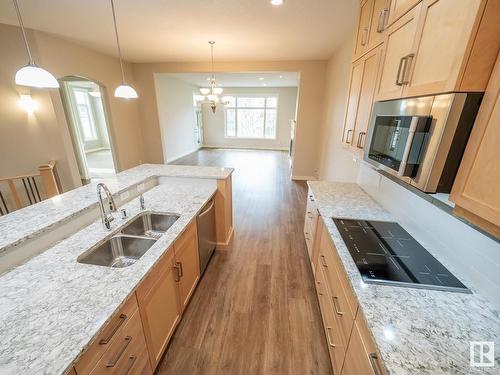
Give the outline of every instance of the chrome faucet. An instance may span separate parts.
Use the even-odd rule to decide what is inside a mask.
[[[102,222],[106,229],[111,230],[111,222],[115,219],[111,213],[117,211],[115,203],[111,193],[107,187],[104,183],[98,183],[97,186],[97,193]],[[108,200],[109,208],[108,212],[106,211],[103,200],[102,193],[103,189]]]

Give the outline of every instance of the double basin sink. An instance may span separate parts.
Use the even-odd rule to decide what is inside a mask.
[[[116,268],[123,268],[133,264],[152,247],[156,240],[173,225],[179,217],[179,215],[173,214],[165,214],[146,212],[140,215],[121,229],[119,233],[106,240],[105,242],[86,252],[76,260],[80,263],[111,267]]]

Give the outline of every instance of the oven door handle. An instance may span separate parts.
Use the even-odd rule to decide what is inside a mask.
[[[403,155],[398,172],[398,176],[405,176],[405,172],[410,152],[412,146],[415,133],[416,129],[419,119],[418,117],[414,116],[411,121],[409,129],[408,137],[406,143]]]

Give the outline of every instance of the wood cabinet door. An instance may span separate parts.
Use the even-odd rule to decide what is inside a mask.
[[[402,75],[404,68],[404,59],[412,53],[413,43],[417,26],[417,18],[420,8],[420,4],[386,29],[383,50],[383,55],[375,99],[380,100],[396,99],[401,97],[403,88],[402,79]]]
[[[359,149],[364,149],[374,99],[375,88],[377,80],[378,71],[380,62],[381,48],[379,47],[366,54],[363,58],[363,72],[355,123],[353,141],[350,145]]]
[[[456,203],[456,212],[462,216],[495,235],[500,237],[500,166],[498,154],[500,142],[500,55],[499,55],[487,88],[469,140],[449,199]]]
[[[139,309],[149,354],[152,369],[155,369],[159,361],[180,318],[180,310],[178,302],[178,287],[176,281],[177,274],[173,266],[174,260],[174,252],[172,247],[161,261],[151,272],[147,279],[139,287],[136,293],[138,301]]]
[[[389,6],[390,0],[374,0],[374,4],[371,18],[370,27],[370,31],[368,41],[368,46],[376,46],[383,42],[384,36],[384,31],[387,24],[389,12]]]
[[[200,278],[200,270],[199,259],[196,220],[192,222],[178,240],[174,243],[175,255],[175,263],[178,274],[179,297],[182,311],[184,311],[195,288]]]
[[[421,0],[391,0],[391,2],[388,20],[388,24],[391,24],[398,19],[403,15]]]
[[[449,0],[424,0],[419,18],[416,37],[414,43],[413,49],[415,56],[408,61],[407,68],[408,83],[404,89],[403,96],[419,96],[453,91],[458,87],[460,74],[467,61],[468,53],[471,47],[475,29],[478,25],[477,18],[478,12],[482,6],[483,0],[469,0],[465,1]]]
[[[343,139],[343,143],[347,145],[351,145],[354,139],[354,133],[361,89],[363,77],[364,60],[358,60],[357,62],[353,63],[351,72],[349,92],[348,94],[344,126]]]
[[[344,364],[341,375],[380,375],[385,374],[385,372],[381,365],[374,345],[367,328],[364,322],[364,318],[358,314],[352,332],[345,358]]]
[[[367,47],[370,33],[370,25],[372,13],[374,2],[374,0],[367,0],[362,2],[360,6],[359,20],[354,55],[358,56],[362,55],[365,51]]]

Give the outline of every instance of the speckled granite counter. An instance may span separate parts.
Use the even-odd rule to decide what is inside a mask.
[[[85,210],[96,206],[96,182],[70,191],[56,197],[25,208],[0,218],[0,253],[5,250],[39,234],[43,231],[49,229],[70,219]],[[225,179],[232,173],[233,169],[229,168],[148,164],[144,164],[119,173],[113,177],[107,178],[102,180],[109,188],[113,194],[119,193],[150,178],[161,176],[170,177],[186,177],[216,179]]]
[[[216,191],[216,182],[212,179],[228,177],[232,169],[158,166],[142,166],[120,174],[116,178],[105,180],[112,192],[123,190],[152,176],[161,175],[212,178],[205,180],[176,179],[175,183],[161,184],[144,193],[147,210],[180,214],[179,220],[132,266],[119,269],[77,263],[77,257],[87,250],[111,236],[114,231],[139,214],[138,200],[134,199],[122,207],[127,209],[130,217],[125,220],[117,219],[112,222],[112,232],[105,231],[99,219],[22,265],[0,277],[0,374],[62,374],[100,331],[112,315],[135,289],[160,257]],[[61,211],[55,202],[34,206],[26,211],[27,215],[42,215],[47,224],[54,225],[59,220],[65,220],[96,201],[95,185],[78,189],[62,196],[62,202],[73,202]],[[23,225],[19,233],[31,235],[31,231],[38,231],[44,220],[32,224],[20,214]],[[3,220],[2,235],[9,221]],[[8,241],[2,238],[2,244],[15,239],[11,236]],[[55,213],[53,218],[49,206]]]
[[[496,310],[483,298],[472,290],[474,294],[467,294],[391,286],[386,286],[363,283],[359,272],[331,217],[376,220],[399,221],[380,206],[356,184],[319,182],[307,182],[314,196],[316,204],[337,249],[352,288],[387,369],[391,375],[479,374],[500,374],[500,357],[497,352],[500,341],[500,312]],[[470,368],[470,341],[496,341],[495,368]],[[466,279],[434,253],[432,254],[469,287]],[[411,228],[404,228],[412,235]]]

